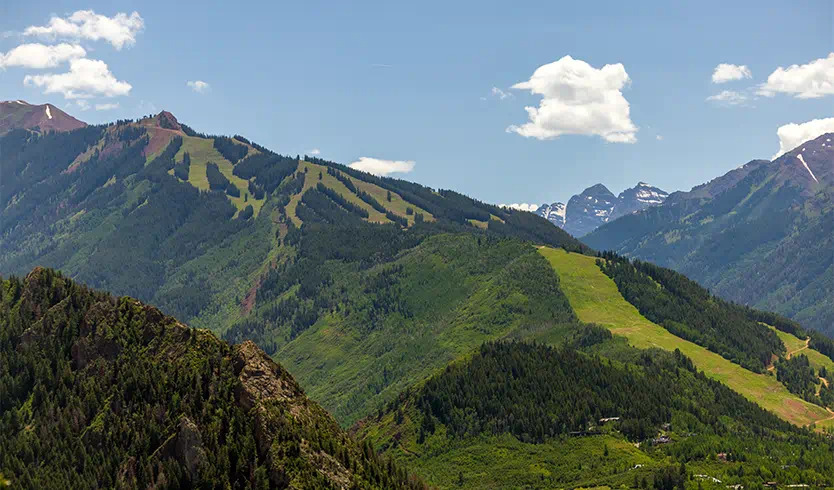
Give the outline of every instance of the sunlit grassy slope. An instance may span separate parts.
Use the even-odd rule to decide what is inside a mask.
[[[306,172],[306,176],[303,190],[292,197],[286,208],[287,214],[296,226],[301,226],[301,221],[297,216],[295,211],[303,195],[308,189],[316,187],[319,182],[341,194],[348,201],[368,211],[369,215],[368,221],[376,223],[390,223],[389,219],[360,198],[335,177],[327,173],[327,167],[309,162],[301,161],[298,168],[298,172]],[[391,192],[392,200],[387,201],[387,191],[376,185],[353,177],[349,177],[358,189],[371,195],[388,211],[408,219],[409,225],[414,223],[414,214],[408,216],[406,211],[409,207],[413,209],[414,213],[422,213],[428,222],[434,219],[430,213],[404,200],[398,194]]]
[[[550,263],[559,275],[562,287],[579,319],[584,322],[602,325],[610,329],[612,333],[626,337],[631,345],[640,348],[656,347],[668,350],[679,349],[710,377],[723,383],[752,401],[771,411],[786,420],[798,425],[805,425],[828,419],[832,416],[824,409],[803,400],[792,394],[771,375],[753,373],[698,345],[675,336],[662,327],[651,322],[641,315],[638,310],[621,296],[615,283],[596,266],[594,257],[565,252],[564,250],[543,247],[538,250]]]
[[[786,346],[788,354],[793,355],[797,355],[801,354],[807,356],[813,368],[817,371],[823,366],[830,372],[834,372],[834,362],[825,355],[807,346],[807,341],[799,338],[789,333],[783,332],[771,327]]]
[[[191,162],[188,181],[194,186],[202,190],[210,190],[206,174],[206,166],[208,162],[216,163],[221,173],[240,190],[240,197],[226,196],[240,211],[248,205],[252,205],[256,217],[264,203],[264,199],[257,200],[251,195],[244,201],[244,196],[249,194],[248,181],[233,174],[233,164],[223,157],[213,146],[213,139],[183,136],[183,143],[175,158],[177,162],[181,161],[185,152],[190,154]]]
[[[527,325],[546,325],[553,329],[555,300],[540,290],[553,274],[547,263],[525,245],[510,240],[481,245],[475,235],[435,235],[403,255],[390,265],[383,265],[364,271],[333,263],[327,265],[333,279],[332,289],[356,291],[356,297],[345,307],[324,316],[311,327],[279,349],[275,355],[305,387],[307,392],[346,425],[366,416],[410,386],[420,382],[449,363],[471,353],[485,341],[501,338]],[[363,304],[371,302],[366,290],[370,279],[392,266],[401,268],[397,282],[388,292],[398,291],[408,315],[393,313],[374,319]]]

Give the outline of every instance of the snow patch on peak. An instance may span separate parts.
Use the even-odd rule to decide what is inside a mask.
[[[15,102],[21,105],[30,105],[24,101],[20,100],[16,100]]]
[[[798,153],[797,157],[809,173],[814,180],[814,181],[818,183],[819,182],[810,168],[804,159],[802,153]]]
[[[52,119],[52,115],[51,114],[49,105],[46,105],[45,110],[45,112],[48,118],[51,119]]]

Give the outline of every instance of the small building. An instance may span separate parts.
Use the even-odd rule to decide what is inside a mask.
[[[665,435],[661,435],[661,436],[656,438],[652,440],[653,445],[666,444],[672,442],[671,438],[669,436]]]

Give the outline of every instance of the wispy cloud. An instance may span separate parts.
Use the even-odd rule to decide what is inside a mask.
[[[187,81],[186,84],[189,87],[195,92],[200,94],[204,94],[210,91],[210,84],[204,81],[200,80],[196,80],[194,81]]]
[[[492,95],[499,98],[501,100],[502,100],[513,97],[513,93],[506,92],[501,89],[497,87],[492,87],[491,92]]]
[[[716,103],[720,105],[731,106],[746,104],[751,98],[744,92],[728,90],[724,90],[719,93],[707,97],[705,101]]]
[[[376,175],[386,176],[392,173],[407,173],[412,171],[415,165],[415,161],[411,160],[388,160],[369,157],[360,157],[358,160],[348,165],[349,167]]]

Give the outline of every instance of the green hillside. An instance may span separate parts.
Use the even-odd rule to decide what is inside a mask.
[[[834,334],[834,257],[830,252],[834,247],[834,172],[834,148],[825,142],[833,136],[827,133],[803,144],[773,161],[753,161],[689,192],[675,193],[662,205],[620,218],[583,237],[583,241],[598,250],[608,250],[674,269],[690,277],[725,299],[779,313],[795,320],[804,326],[830,335]]]
[[[495,208],[450,191],[436,190],[408,182],[377,177],[322,160],[301,163],[296,158],[278,155],[239,136],[232,138],[201,134],[178,122],[169,112],[152,117],[60,133],[39,134],[14,129],[0,137],[3,150],[0,166],[0,273],[24,274],[39,264],[56,268],[85,283],[152,302],[191,324],[223,332],[248,311],[264,274],[282,260],[293,260],[296,246],[283,241],[288,232],[297,237],[302,223],[295,211],[302,199],[309,201],[301,209],[313,220],[350,220],[357,210],[348,210],[332,199],[345,199],[345,203],[367,213],[361,220],[382,224],[395,221],[412,227],[417,220],[434,226],[421,235],[477,230],[468,220],[500,216],[490,232],[583,249],[580,243],[534,216]],[[333,196],[315,192],[321,183]],[[357,190],[346,189],[344,182],[349,181]]]
[[[831,440],[783,421],[696,370],[694,363],[678,351],[638,350],[597,334],[596,338],[556,348],[517,342],[486,343],[471,357],[454,364],[421,385],[405,392],[380,415],[370,417],[356,426],[357,433],[371,439],[378,449],[413,468],[430,483],[441,488],[561,488],[565,487],[692,488],[725,488],[725,484],[756,488],[770,481],[789,484],[832,485]],[[601,351],[612,358],[599,357]]]
[[[24,279],[0,279],[0,393],[0,471],[15,488],[87,488],[93,483],[108,488],[189,487],[264,488],[423,488],[421,482],[350,438],[326,412],[307,398],[291,376],[250,342],[231,347],[204,330],[192,329],[131,298],[117,298],[82,287],[50,270],[36,269]]]
[[[610,329],[614,334],[626,337],[630,344],[638,348],[660,348],[671,351],[677,349],[693,360],[698,369],[703,370],[709,377],[720,381],[747,398],[787,420],[799,425],[806,425],[834,418],[830,413],[823,408],[807,402],[792,394],[772,376],[765,374],[757,374],[742,367],[701,346],[676,336],[664,328],[649,321],[639,313],[637,309],[623,298],[613,280],[606,276],[595,263],[595,257],[569,253],[559,249],[541,248],[540,252],[545,256],[559,275],[562,287],[579,319],[584,322],[602,325]]]
[[[251,337],[285,365],[308,390],[309,394],[347,425],[393,399],[399,392],[472,351],[484,341],[499,338],[518,330],[533,327],[550,329],[575,322],[574,315],[559,289],[558,280],[533,247],[516,240],[463,234],[419,236],[427,231],[424,224],[404,234],[390,226],[382,236],[379,230],[368,229],[374,236],[359,234],[355,227],[340,234],[330,227],[319,229],[319,241],[343,248],[306,247],[303,241],[296,262],[265,277],[258,292],[260,302],[251,315],[223,334],[230,342]],[[363,263],[362,257],[347,258],[351,237],[366,249],[360,252],[381,263]],[[382,250],[396,240],[393,234],[402,237],[404,250]],[[302,278],[296,286],[294,277]]]

